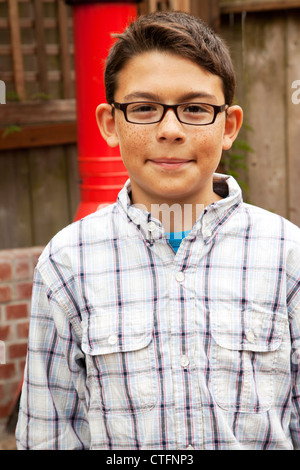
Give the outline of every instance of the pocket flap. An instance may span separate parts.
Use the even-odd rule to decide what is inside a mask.
[[[253,310],[249,310],[242,314],[239,311],[227,312],[223,315],[219,313],[213,316],[216,320],[212,330],[212,334],[217,344],[222,347],[231,350],[241,350],[259,352],[263,352],[274,351],[278,349],[282,341],[283,329],[286,321],[284,316],[270,312],[260,312]]]
[[[152,324],[150,315],[141,314],[141,311],[135,312],[130,311],[127,316],[125,311],[122,314],[122,318],[120,318],[115,311],[108,313],[106,310],[103,314],[96,312],[87,320],[83,322],[82,350],[89,355],[101,355],[122,352],[127,352],[139,350],[149,345],[152,339]]]

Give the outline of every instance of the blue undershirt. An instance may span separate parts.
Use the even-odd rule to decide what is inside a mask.
[[[189,234],[191,230],[187,230],[187,231],[176,232],[166,233],[168,240],[175,252],[177,253],[179,247],[183,239]]]

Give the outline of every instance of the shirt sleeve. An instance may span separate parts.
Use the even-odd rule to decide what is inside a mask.
[[[291,366],[292,382],[291,386],[292,394],[292,411],[290,424],[290,428],[291,436],[293,441],[294,449],[300,450],[300,302],[299,302],[292,317],[290,322],[291,342],[292,347],[291,354]]]
[[[40,272],[36,269],[33,287],[32,304],[28,349],[20,405],[19,415],[16,432],[17,446],[19,450],[75,450],[88,449],[90,444],[90,435],[87,416],[87,401],[85,385],[86,382],[84,356],[80,348],[80,342],[68,317],[66,309],[50,289],[45,286]]]
[[[292,403],[290,425],[290,432],[294,447],[294,449],[300,450],[300,266],[299,262],[300,256],[299,242],[300,238],[300,231],[298,227],[289,225],[291,231],[290,239],[293,240],[292,247],[287,256],[287,303],[289,315],[290,329],[291,353],[290,367],[291,375],[291,399]]]

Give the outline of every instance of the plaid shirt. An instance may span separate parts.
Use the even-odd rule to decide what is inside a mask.
[[[120,193],[117,202],[69,226],[56,235],[41,255],[35,274],[28,352],[17,432],[18,449],[165,449],[169,450],[204,449],[300,449],[300,229],[284,219],[243,202],[240,189],[233,178],[222,176],[223,185],[228,186],[228,196],[206,208],[182,243],[176,255],[167,240],[162,225],[148,213],[130,204],[128,181]]]

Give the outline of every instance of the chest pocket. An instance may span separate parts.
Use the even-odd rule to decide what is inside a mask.
[[[287,324],[283,315],[275,315],[270,312],[247,311],[242,314],[237,310],[228,312],[220,310],[212,315],[213,321],[212,329],[213,333],[212,356],[212,391],[218,405],[225,410],[238,412],[257,413],[267,411],[271,407],[274,395],[274,377],[277,365],[278,355],[282,341],[283,329]]]
[[[151,311],[147,312],[129,309],[123,312],[121,317],[112,309],[105,309],[102,313],[100,308],[88,320],[84,321],[83,328],[82,349],[86,355],[87,373],[87,379],[89,383],[91,396],[91,407],[105,414],[111,414],[138,413],[150,411],[155,405],[157,400],[157,389],[155,381],[155,360],[152,330],[153,328]]]

